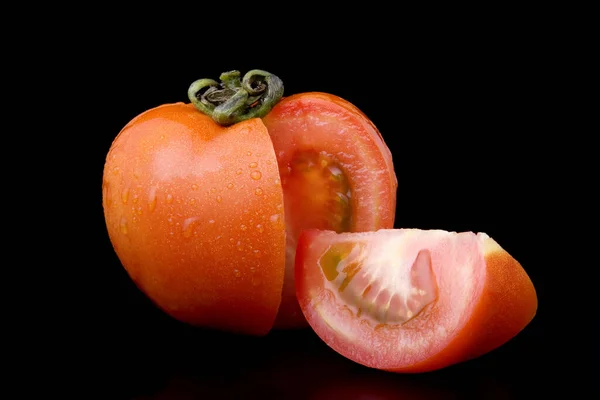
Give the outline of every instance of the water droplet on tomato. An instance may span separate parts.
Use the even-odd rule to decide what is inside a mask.
[[[240,225],[240,230],[244,231],[247,230],[247,226],[243,224]]]
[[[208,221],[209,224],[213,224],[216,222],[212,219]]]
[[[217,194],[216,199],[217,203],[221,203],[222,201],[222,196],[218,195]]]
[[[192,190],[196,190],[198,189],[198,185],[196,184],[192,184],[191,186]]]
[[[270,222],[274,224],[278,224],[280,220],[280,214],[274,214],[269,217]]]
[[[190,205],[194,205],[196,203],[196,199],[195,198],[191,198],[193,199],[190,199],[189,203]]]
[[[130,191],[129,188],[124,188],[121,194],[121,199],[123,203],[123,204],[127,204]]]
[[[260,196],[261,195],[263,194],[263,190],[260,188],[256,188],[255,190],[255,194]]]
[[[166,199],[167,204],[171,204],[173,201],[173,196],[171,194],[167,194]]]
[[[280,185],[281,184],[281,180],[278,178],[277,177],[274,181],[275,186],[276,185]]]
[[[240,276],[241,278],[241,273],[238,269],[234,269],[233,272],[235,276],[239,278]]]
[[[132,204],[137,204],[139,201],[139,196],[138,194],[134,194],[132,197]]]
[[[188,237],[192,236],[195,223],[199,220],[199,217],[195,216],[197,217],[190,217],[184,220],[182,227],[184,237],[188,238]]]
[[[261,224],[257,224],[256,226],[257,230],[261,233],[264,232],[265,229],[263,225]]]
[[[252,173],[250,175],[252,179],[257,180],[261,179],[262,175],[260,171],[252,171]]]
[[[125,235],[129,234],[128,233],[128,230],[127,221],[125,217],[122,217],[120,221],[120,232]]]
[[[239,168],[236,172],[237,175],[241,175],[243,172],[242,168]]]
[[[234,185],[232,184],[234,183],[228,183],[227,186],[228,189],[232,189]]]
[[[256,258],[260,258],[262,255],[260,251],[261,250],[256,249],[252,251],[254,255]]]
[[[246,155],[249,156],[253,155],[252,154],[252,152],[251,151],[247,151]]]
[[[156,193],[157,188],[153,186],[153,187],[150,188],[148,198],[148,208],[150,212],[154,211],[154,208],[155,210],[157,200]]]
[[[256,168],[258,165],[258,163],[256,162],[252,162],[247,166],[250,168]]]

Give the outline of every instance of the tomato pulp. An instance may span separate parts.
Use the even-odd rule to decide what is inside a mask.
[[[395,215],[397,182],[390,152],[377,128],[361,111],[347,101],[331,94],[310,92],[290,96],[280,101],[263,119],[271,137],[278,164],[284,197],[286,232],[286,268],[282,300],[275,327],[283,328],[307,326],[307,324],[298,304],[294,282],[294,264],[298,235],[303,229],[314,228],[344,232],[361,232],[393,227]]]
[[[396,372],[425,372],[477,357],[502,345],[521,331],[534,317],[537,307],[537,298],[533,284],[520,264],[492,239],[484,234],[446,232],[440,230],[385,229],[375,232],[338,234],[332,231],[306,230],[299,235],[295,271],[297,295],[303,312],[314,331],[332,348],[349,359],[369,367]]]

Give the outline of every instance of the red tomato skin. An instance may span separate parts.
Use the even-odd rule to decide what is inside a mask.
[[[189,104],[177,103],[163,105],[144,112],[127,124],[115,139],[106,157],[103,179],[103,206],[108,234],[119,259],[135,283],[157,306],[176,319],[194,325],[263,336],[271,329],[280,303],[284,270],[285,234],[283,220],[283,197],[274,151],[266,128],[260,119],[251,119],[225,129]]]
[[[286,97],[279,102],[263,120],[271,136],[276,155],[283,184],[284,198],[288,199],[294,196],[294,186],[290,187],[285,184],[288,167],[297,153],[314,151],[328,153],[342,169],[352,188],[352,224],[349,230],[353,232],[367,231],[394,227],[396,212],[396,200],[398,183],[393,163],[392,155],[381,134],[374,124],[360,109],[341,97],[321,92],[305,92]],[[294,283],[294,252],[297,236],[301,230],[310,228],[329,229],[322,226],[307,226],[302,210],[293,210],[286,206],[286,220],[289,252],[288,256],[282,301],[276,323],[276,328],[300,328],[309,326],[298,305]]]
[[[327,236],[335,237],[337,233],[315,230],[306,230],[301,233],[296,254],[296,286],[299,303],[305,316],[317,335],[336,351],[354,361],[367,367],[401,373],[418,373],[436,370],[480,356],[502,345],[518,334],[535,316],[537,309],[537,296],[533,284],[521,265],[491,238],[483,240],[482,264],[473,271],[471,288],[464,295],[468,304],[462,311],[456,310],[449,304],[437,304],[407,323],[405,331],[398,336],[398,331],[393,331],[380,324],[377,329],[367,328],[348,312],[339,312],[335,295],[327,294],[324,288],[324,276],[317,265],[315,253],[323,250],[330,241]],[[421,338],[437,330],[445,333],[435,342],[423,345]],[[353,332],[362,332],[350,339],[350,335],[340,334],[340,330],[350,326]],[[398,337],[406,337],[411,349],[400,347]],[[324,319],[321,307],[336,317],[336,321]],[[412,360],[402,356],[408,350],[413,353]],[[447,321],[454,318],[458,323],[450,326]],[[448,277],[456,271],[448,271]],[[446,309],[442,313],[437,309]],[[385,348],[379,347],[385,342]]]

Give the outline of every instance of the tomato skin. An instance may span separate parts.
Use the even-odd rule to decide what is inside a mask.
[[[163,105],[149,110],[134,118],[116,137],[106,157],[103,179],[103,206],[108,234],[120,261],[138,287],[159,307],[176,319],[195,325],[257,335],[266,334],[271,328],[279,306],[283,282],[285,239],[282,190],[274,151],[266,128],[260,119],[250,119],[225,129],[189,104],[178,103]]]
[[[294,282],[294,263],[297,238],[301,230],[310,228],[331,229],[331,227],[311,225],[305,210],[289,206],[298,195],[293,184],[286,183],[290,166],[298,153],[316,151],[328,154],[344,172],[352,191],[352,225],[344,231],[356,232],[392,228],[395,220],[397,188],[398,184],[391,153],[378,129],[362,111],[346,100],[331,94],[320,92],[305,92],[283,98],[263,120],[269,131],[277,157],[284,192],[288,249],[282,302],[276,322],[276,328],[299,328],[308,326],[298,304]]]
[[[537,297],[533,284],[520,264],[487,235],[397,229],[366,233],[361,236],[340,235],[330,231],[306,230],[300,234],[296,256],[296,287],[299,304],[310,325],[321,339],[339,353],[358,363],[373,368],[395,372],[414,373],[432,371],[480,356],[502,345],[519,333],[533,318],[537,309]],[[331,289],[319,264],[319,258],[330,246],[343,241],[357,242],[362,240],[379,241],[385,236],[399,236],[404,234],[430,238],[415,241],[413,248],[409,245],[404,249],[406,258],[413,257],[418,250],[414,247],[430,246],[435,254],[432,261],[439,289],[439,298],[403,326],[390,326],[383,322],[379,324],[361,319]],[[449,261],[443,266],[439,261]]]

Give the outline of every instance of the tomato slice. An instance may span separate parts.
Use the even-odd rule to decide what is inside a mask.
[[[490,237],[483,233],[409,229],[385,229],[374,232],[344,233],[312,229],[304,231],[299,235],[295,269],[296,289],[300,307],[311,327],[330,347],[351,360],[369,367],[396,372],[423,372],[441,368],[482,355],[505,343],[521,331],[533,318],[537,309],[537,297],[533,284],[522,266]]]
[[[352,104],[334,95],[316,92],[308,92],[287,97],[280,101],[263,120],[269,131],[277,159],[284,196],[286,235],[286,270],[281,304],[275,324],[277,328],[308,326],[297,302],[294,281],[294,263],[298,234],[304,229],[314,228],[339,232],[352,232],[367,231],[393,227],[395,214],[397,181],[390,152],[378,130],[368,118]]]

